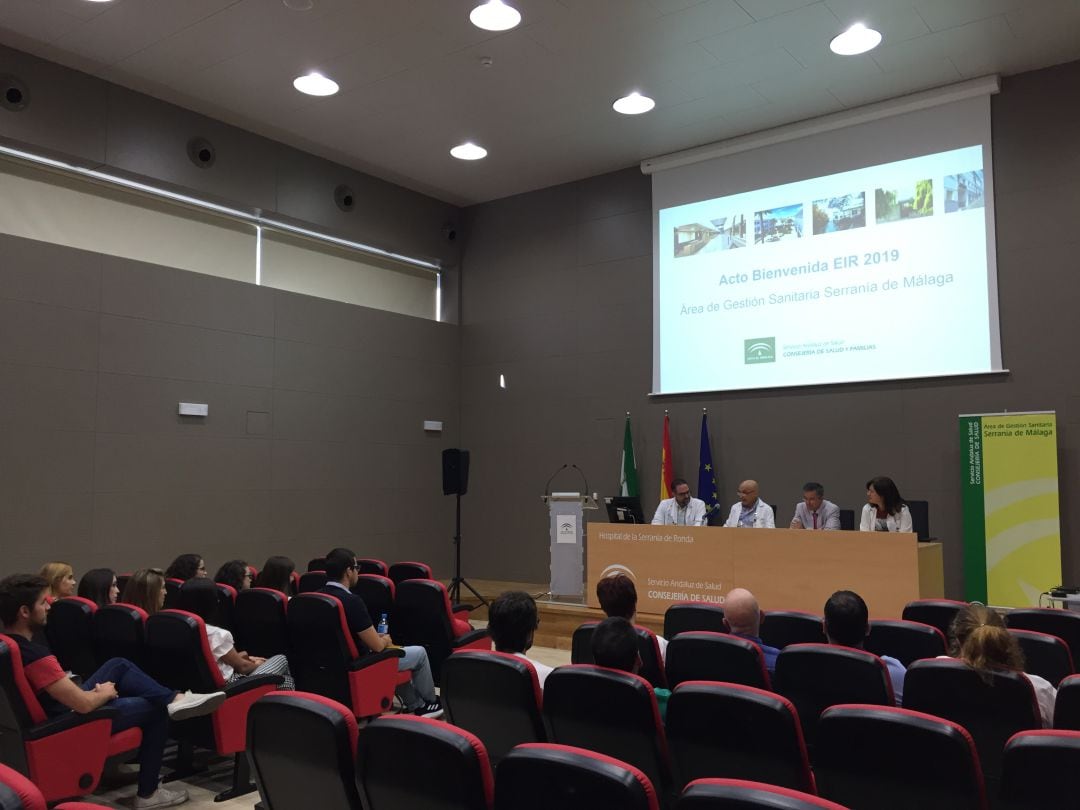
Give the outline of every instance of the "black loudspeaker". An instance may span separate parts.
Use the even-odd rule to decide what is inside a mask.
[[[442,454],[443,490],[444,495],[465,495],[468,487],[469,465],[469,451],[460,449],[445,449]]]

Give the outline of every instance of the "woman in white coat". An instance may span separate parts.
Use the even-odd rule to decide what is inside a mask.
[[[867,482],[867,504],[863,507],[860,524],[860,531],[913,532],[912,519],[908,508],[892,479],[884,476],[878,476]]]

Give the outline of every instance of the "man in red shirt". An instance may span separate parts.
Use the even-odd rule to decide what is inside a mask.
[[[188,799],[187,791],[173,791],[159,785],[160,768],[170,719],[181,720],[210,713],[224,702],[224,692],[208,694],[179,693],[161,686],[128,660],[119,658],[110,659],[80,687],[73,682],[47,647],[33,640],[35,634],[44,628],[50,608],[47,581],[35,575],[17,574],[0,580],[0,622],[19,647],[25,676],[46,714],[53,718],[70,710],[84,715],[106,705],[120,712],[111,725],[114,733],[133,727],[142,729],[142,742],[138,757],[140,767],[137,793],[133,807],[137,810],[150,810],[182,804]]]

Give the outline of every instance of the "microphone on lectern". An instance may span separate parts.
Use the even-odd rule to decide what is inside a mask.
[[[545,486],[545,495],[551,495],[550,485],[554,479],[562,470],[566,469],[570,465],[564,464],[556,470],[549,478]]]

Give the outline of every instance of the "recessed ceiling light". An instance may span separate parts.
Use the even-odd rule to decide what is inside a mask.
[[[90,2],[104,3],[105,2],[110,2],[113,0],[87,0]]]
[[[655,106],[656,101],[635,91],[615,101],[612,106],[615,111],[627,115],[638,115],[652,110]]]
[[[474,8],[470,14],[470,21],[476,26],[482,29],[492,31],[505,31],[515,27],[521,22],[521,13],[501,0],[488,0]]]
[[[467,142],[454,147],[450,150],[450,154],[454,157],[463,160],[478,160],[486,157],[487,153],[486,149],[470,142]]]
[[[312,10],[315,4],[313,0],[282,0],[283,4],[290,10],[304,12]]]
[[[861,23],[856,23],[841,34],[832,39],[829,48],[838,55],[856,55],[872,50],[882,41],[882,34],[878,31],[867,27]]]
[[[339,89],[339,85],[335,82],[319,73],[314,71],[305,75],[295,78],[293,82],[294,87],[299,91],[306,94],[316,96],[328,96],[336,94]]]

